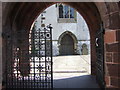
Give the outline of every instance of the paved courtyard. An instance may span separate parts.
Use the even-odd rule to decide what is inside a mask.
[[[54,79],[60,79],[72,77],[86,75],[90,75],[91,71],[90,64],[91,66],[90,61],[90,55],[74,55],[70,56],[61,56],[53,57],[53,73]]]
[[[53,74],[54,84],[54,88],[97,88],[99,87],[97,83],[96,82],[95,77],[90,75],[91,74],[91,70],[90,65],[91,67],[90,60],[90,55],[74,55],[70,56],[61,56],[53,57]]]

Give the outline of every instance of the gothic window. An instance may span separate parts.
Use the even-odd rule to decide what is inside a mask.
[[[69,18],[69,7],[65,5],[64,8],[64,16],[65,18]]]
[[[73,18],[74,16],[74,9],[66,5],[61,5],[63,4],[59,5],[59,17],[62,18]]]
[[[61,18],[66,19],[76,19],[76,13],[74,9],[74,8],[71,7],[63,4],[59,4],[58,9],[59,14],[58,12],[59,16],[59,19],[63,19]]]
[[[74,9],[72,8],[70,8],[70,18],[74,18]]]

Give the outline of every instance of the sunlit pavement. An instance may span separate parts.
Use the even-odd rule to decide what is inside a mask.
[[[91,71],[90,70],[90,55],[74,55],[70,56],[61,56],[53,57],[53,78],[56,79],[62,79],[72,77],[85,75],[89,75]]]
[[[90,55],[74,55],[70,56],[61,56],[53,57],[53,72],[54,86],[53,84],[54,88],[98,88],[98,84],[96,82],[95,77],[90,75],[91,71],[90,70]]]

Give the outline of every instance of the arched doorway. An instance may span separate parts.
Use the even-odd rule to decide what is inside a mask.
[[[59,49],[59,55],[72,55],[76,54],[77,45],[78,43],[77,38],[73,33],[69,31],[67,31],[63,32],[59,37],[58,42],[59,47],[58,45]]]
[[[74,53],[74,42],[71,36],[67,34],[65,35],[64,35],[62,39],[60,45],[60,49],[59,47],[60,51],[60,55],[73,55]]]

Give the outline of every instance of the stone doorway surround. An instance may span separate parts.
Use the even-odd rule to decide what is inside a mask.
[[[58,44],[59,52],[60,53],[61,42],[65,35],[69,35],[73,40],[73,54],[77,54],[77,50],[76,52],[77,48],[77,44],[78,44],[77,38],[73,33],[69,31],[64,31],[66,32],[63,32],[60,36],[58,40]]]

